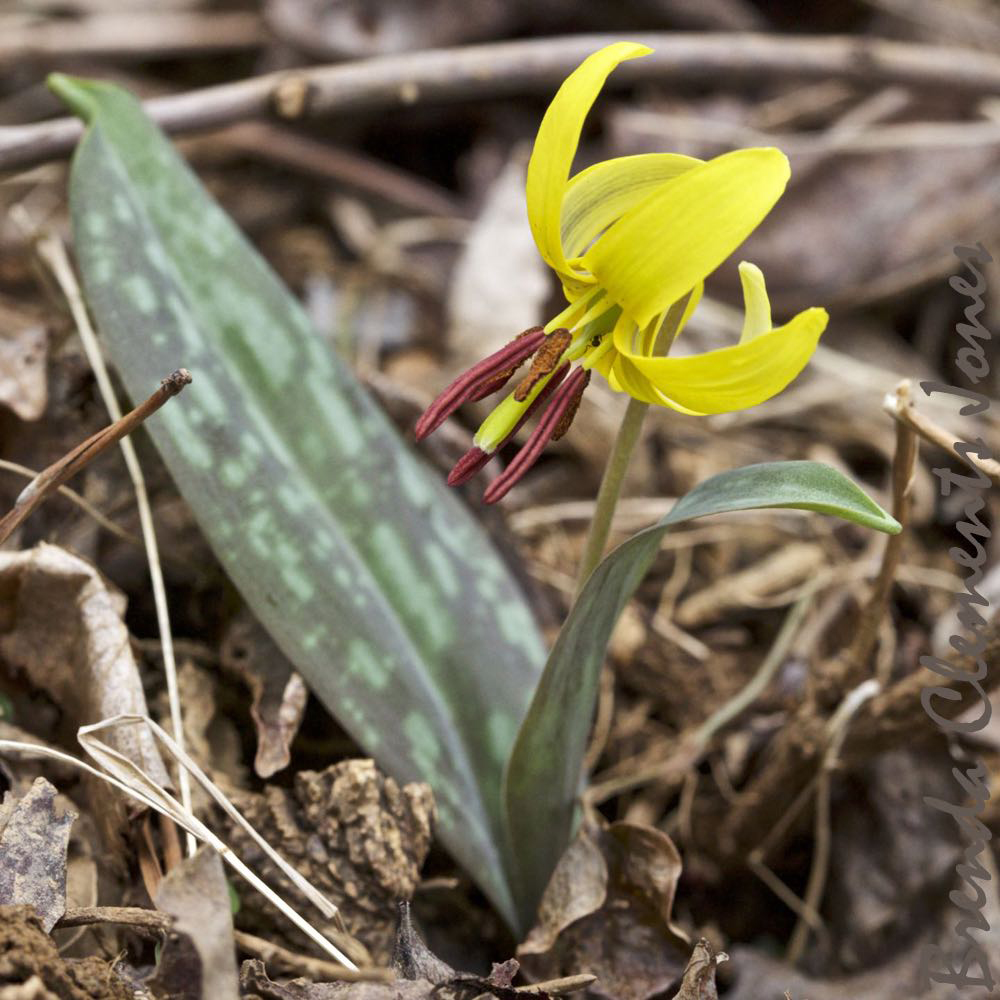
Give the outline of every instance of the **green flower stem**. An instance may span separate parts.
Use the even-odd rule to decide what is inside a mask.
[[[650,404],[631,398],[618,431],[603,476],[596,502],[595,511],[579,567],[576,588],[577,597],[602,557],[607,543],[614,514],[632,453],[639,438],[644,418]],[[672,306],[664,320],[659,336],[660,356],[666,356],[676,337],[691,293]]]
[[[603,475],[596,502],[595,511],[578,571],[576,594],[579,594],[590,575],[601,560],[608,538],[612,521],[632,452],[639,438],[642,426],[649,404],[630,398],[624,417],[618,431]]]

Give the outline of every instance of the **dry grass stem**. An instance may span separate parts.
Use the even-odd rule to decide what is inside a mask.
[[[172,727],[178,746],[183,747],[185,740],[169,609],[150,502],[144,478],[133,443],[125,437],[120,442],[124,459],[135,493],[141,528],[149,569],[159,631]],[[66,300],[89,362],[94,372],[105,406],[116,421],[121,421],[122,415],[95,332],[92,326],[79,284],[64,245],[59,238],[51,234],[43,234],[36,240],[36,249],[40,258],[50,270]],[[190,782],[186,771],[181,768],[178,777],[181,800],[188,813],[192,811]],[[189,834],[187,840],[188,855],[193,856],[196,847],[194,838]]]

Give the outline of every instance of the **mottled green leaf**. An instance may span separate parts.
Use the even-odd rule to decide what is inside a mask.
[[[502,769],[539,675],[544,653],[532,616],[501,562],[469,514],[403,444],[381,412],[310,327],[302,310],[128,93],[110,85],[55,76],[51,86],[89,125],[72,162],[71,194],[74,240],[87,298],[111,356],[132,399],[144,399],[163,376],[181,365],[191,370],[195,381],[182,397],[155,416],[147,425],[175,480],[224,566],[254,611],[332,714],[396,779],[430,781],[437,799],[441,838],[511,921],[515,910],[507,873],[500,800]]]
[[[505,780],[505,802],[517,862],[522,921],[530,921],[538,899],[571,834],[575,801],[579,793],[582,761],[590,728],[604,654],[617,619],[650,566],[665,532],[680,523],[711,514],[761,508],[794,508],[832,515],[888,533],[898,533],[900,526],[852,482],[832,468],[814,462],[800,461],[763,464],[729,471],[706,480],[676,503],[670,512],[656,524],[637,533],[608,555],[591,575],[561,631],[516,742]]]

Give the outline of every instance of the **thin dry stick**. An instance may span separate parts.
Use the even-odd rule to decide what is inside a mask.
[[[65,497],[96,521],[103,528],[122,540],[132,545],[141,546],[141,541],[129,532],[112,521],[80,494],[66,486],[59,486],[56,492]],[[17,463],[0,459],[0,469],[4,470],[31,480],[37,479],[39,472]]]
[[[887,395],[882,407],[900,423],[908,427],[927,441],[936,445],[953,454],[972,468],[988,476],[994,485],[1000,486],[1000,462],[993,458],[980,458],[973,452],[967,452],[963,455],[954,451],[955,443],[961,441],[961,437],[945,429],[917,410],[908,392],[901,394],[898,388],[896,393]]]
[[[96,739],[93,734],[122,725],[146,725],[152,735],[169,753],[182,769],[186,769],[232,820],[239,825],[303,895],[328,919],[336,917],[338,909],[279,854],[273,850],[267,842],[246,820],[182,747],[148,716],[136,715],[119,715],[78,729],[78,738],[84,749],[98,760],[107,772],[119,771],[119,776],[140,777],[144,784],[151,787],[156,797],[169,805],[169,809],[158,809],[161,814],[173,816],[174,800],[162,789],[150,783],[144,772],[129,758]],[[187,809],[176,815],[184,822],[188,822]]]
[[[194,55],[261,47],[267,40],[267,33],[259,15],[247,12],[184,11],[158,10],[153,5],[144,9],[115,11],[109,6],[107,12],[95,10],[82,17],[56,17],[44,19],[16,14],[4,15],[0,21],[0,64],[7,72],[16,62],[33,62],[42,66],[62,63],[68,59],[124,59],[138,61],[153,57]]]
[[[886,613],[892,588],[900,562],[904,537],[909,515],[917,458],[917,438],[912,426],[900,419],[896,425],[896,443],[892,467],[893,515],[903,528],[900,533],[888,536],[884,545],[882,562],[870,595],[861,615],[855,638],[846,654],[846,663],[849,675],[853,677],[865,669],[878,635],[879,627]],[[895,390],[896,409],[904,409],[912,405],[909,401],[910,383],[905,379]],[[889,677],[879,677],[880,683],[887,683]]]
[[[150,504],[143,474],[132,441],[123,438],[120,446],[135,491],[142,535],[148,562],[162,650],[172,729],[178,745],[183,749],[184,737],[176,665],[166,592]],[[62,241],[52,234],[40,236],[36,245],[39,256],[51,271],[66,299],[106,407],[114,419],[121,420],[121,412],[78,282]],[[181,767],[178,777],[181,800],[186,810],[191,811],[191,787],[187,772]],[[187,837],[187,853],[193,856],[197,843],[189,833]]]
[[[389,983],[395,981],[396,976],[393,970],[375,967],[353,970],[319,958],[294,952],[275,943],[236,929],[234,936],[236,944],[240,950],[269,964],[273,963],[300,976],[304,976],[317,982],[372,982]]]
[[[191,375],[184,369],[179,369],[162,380],[159,388],[144,402],[124,416],[119,416],[114,423],[93,435],[33,478],[19,495],[13,508],[0,519],[0,544],[6,542],[17,528],[43,503],[65,483],[116,442],[125,443],[123,439],[191,382]]]
[[[789,611],[767,654],[753,677],[739,692],[716,710],[704,723],[678,738],[673,751],[665,760],[612,777],[592,786],[585,794],[585,801],[591,806],[596,806],[610,798],[653,781],[673,781],[687,772],[698,763],[714,735],[750,706],[766,688],[786,658],[812,600],[812,593],[806,593]]]
[[[815,931],[821,931],[823,927],[822,917],[816,912],[808,908],[798,896],[768,867],[755,852],[747,860],[748,867],[786,906]]]
[[[137,907],[93,906],[95,907],[68,907],[55,926],[55,930],[111,923],[146,931],[155,936],[160,936],[171,928],[174,922],[173,917],[162,911]]]
[[[293,118],[411,106],[415,103],[507,96],[530,92],[556,83],[594,51],[620,39],[606,35],[579,35],[478,45],[380,57],[333,65],[299,68],[148,101],[146,111],[170,133],[214,127],[271,115]],[[655,50],[652,56],[624,64],[609,80],[612,87],[650,78],[663,81],[759,79],[763,75],[798,78],[851,80],[868,87],[891,84],[985,95],[1000,93],[1000,57],[957,47],[912,44],[849,36],[803,37],[747,33],[673,33],[641,32],[634,38]],[[64,118],[29,125],[0,127],[0,169],[24,168],[69,152],[83,131],[76,119]]]
[[[828,723],[827,733],[829,742],[823,758],[818,778],[813,859],[803,902],[805,910],[818,913],[825,887],[828,869],[832,837],[830,821],[830,788],[833,774],[852,719],[863,705],[879,693],[882,687],[875,679],[869,679],[848,693]],[[789,943],[786,958],[792,966],[798,962],[808,940],[809,924],[800,916]]]
[[[557,995],[564,995],[584,989],[597,981],[597,977],[588,973],[584,973],[540,982],[523,986],[515,987],[515,992],[529,995],[542,992]]]

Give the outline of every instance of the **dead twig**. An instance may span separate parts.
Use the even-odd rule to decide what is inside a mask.
[[[131,439],[121,438],[121,451],[135,494],[142,536],[148,564],[160,638],[172,726],[176,740],[183,748],[184,734],[169,609],[151,506],[143,472]],[[58,235],[41,233],[36,236],[36,251],[40,260],[51,273],[65,299],[109,415],[118,423],[123,419],[102,352],[75,272],[64,244]],[[178,774],[181,799],[186,809],[191,809],[191,792],[188,773],[182,768]],[[168,863],[171,855],[180,854],[174,848],[175,832],[163,827]],[[181,380],[172,394],[179,392],[192,379],[186,369],[180,369],[169,378]],[[188,855],[194,856],[196,846],[194,838],[189,834],[187,838]],[[21,220],[21,225],[31,232],[30,220]]]
[[[124,541],[140,548],[142,543],[138,538],[112,521],[80,494],[66,486],[60,486],[56,491],[76,505],[93,519],[104,529]],[[33,480],[37,479],[39,472],[22,465],[5,460],[0,460],[0,469]]]
[[[168,931],[173,923],[173,919],[169,914],[156,910],[136,907],[93,906],[95,907],[70,907],[56,924],[54,929],[72,928],[102,924],[114,924],[126,926],[158,936]]]
[[[134,430],[192,381],[190,373],[185,369],[179,369],[162,380],[159,388],[143,403],[107,427],[93,435],[40,473],[28,484],[18,497],[13,508],[0,520],[0,544],[4,543],[26,518],[65,483],[94,459]]]
[[[125,59],[135,61],[260,47],[267,41],[267,32],[258,14],[238,11],[214,12],[159,11],[148,9],[134,12],[94,12],[84,17],[51,17],[43,19],[35,16],[9,15],[0,18],[0,67],[34,61],[46,66],[65,58]]]
[[[698,764],[715,735],[750,706],[766,688],[786,658],[811,603],[812,593],[802,597],[788,613],[770,649],[753,677],[735,696],[722,705],[701,725],[677,738],[669,755],[664,759],[642,767],[627,764],[615,768],[616,774],[592,785],[583,796],[588,807],[595,807],[610,798],[654,781],[673,784],[680,780]]]
[[[861,613],[859,625],[855,638],[845,656],[844,666],[849,678],[857,678],[865,668],[877,639],[880,625],[888,609],[890,595],[902,554],[902,548],[908,519],[917,458],[917,438],[912,426],[905,421],[898,421],[896,427],[896,444],[892,467],[893,515],[903,528],[898,534],[889,536],[885,540],[881,565],[867,602]],[[897,388],[894,398],[898,410],[910,406],[910,383],[904,379]],[[888,677],[880,677],[880,683],[886,684]],[[839,690],[847,685],[839,684]]]
[[[942,448],[950,454],[954,454],[967,465],[989,477],[993,484],[1000,486],[1000,462],[993,458],[981,458],[972,450],[961,453],[955,452],[954,445],[962,439],[957,435],[948,431],[917,410],[909,393],[901,394],[897,388],[896,394],[888,395],[883,404],[883,408],[900,423],[906,426],[925,440]]]
[[[713,829],[711,841],[703,845],[728,861],[742,864],[747,852],[760,838],[761,831],[777,832],[780,818],[815,777],[821,753],[826,745],[824,720],[814,700],[809,700],[789,720],[772,743],[766,762],[730,809],[720,829]],[[962,696],[953,700],[939,699],[936,709],[943,718],[955,718],[970,708],[970,696],[960,689],[969,670],[969,658],[953,654],[944,661],[957,669],[954,678],[937,677],[919,669],[863,704],[851,726],[851,743],[842,756],[846,766],[852,766],[896,746],[934,738],[940,734],[922,707],[921,694],[929,684],[961,691]],[[994,624],[983,631],[985,647],[980,655],[989,669],[980,684],[986,693],[1000,685],[1000,633]],[[775,848],[783,837],[772,837],[770,846]]]
[[[367,982],[390,983],[397,978],[392,970],[377,967],[360,969],[352,969],[315,957],[298,953],[267,940],[236,929],[234,936],[237,947],[242,951],[269,964],[273,963],[285,970],[318,982]]]
[[[461,211],[458,201],[445,190],[428,181],[360,152],[335,146],[298,133],[287,127],[265,122],[244,122],[212,135],[213,139],[236,151],[308,174],[336,181],[392,202],[409,211],[436,216],[457,216]]]
[[[585,988],[597,981],[597,977],[591,974],[578,974],[514,988],[517,992],[529,995],[534,993],[545,992],[557,995],[569,994]]]
[[[869,679],[851,691],[844,699],[830,720],[827,730],[828,744],[824,754],[817,783],[817,801],[815,815],[813,857],[803,903],[804,909],[814,914],[818,914],[826,883],[832,841],[830,796],[832,779],[851,721],[865,703],[878,694],[880,687],[877,681]],[[810,925],[800,916],[790,939],[786,957],[789,964],[797,965],[807,943]]]
[[[579,35],[470,46],[374,58],[343,64],[300,68],[149,101],[145,108],[169,133],[203,129],[276,114],[287,119],[410,106],[415,103],[506,96],[533,91],[559,81],[591,52],[619,39],[606,35]],[[1000,57],[957,47],[913,44],[847,36],[801,37],[747,33],[647,33],[635,37],[655,50],[652,56],[625,64],[609,79],[612,87],[643,80],[759,79],[763,75],[800,78],[854,80],[868,87],[892,84],[981,95],[1000,94]],[[63,118],[30,125],[0,127],[0,169],[24,168],[69,152],[83,130],[75,119]]]

